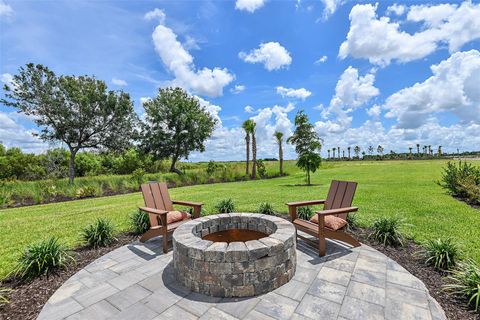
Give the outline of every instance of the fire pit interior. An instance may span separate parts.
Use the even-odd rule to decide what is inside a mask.
[[[296,243],[295,228],[291,223],[279,217],[247,213],[232,213],[207,216],[187,222],[178,228],[173,235],[173,258],[176,280],[193,291],[213,296],[224,297],[241,297],[257,295],[276,289],[289,281],[294,276],[296,265],[296,254],[295,247]]]

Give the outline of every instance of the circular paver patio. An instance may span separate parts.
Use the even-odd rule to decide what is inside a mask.
[[[43,308],[38,319],[97,319],[183,319],[347,319],[446,319],[444,312],[439,305],[429,294],[423,283],[394,261],[372,248],[365,245],[354,249],[347,249],[333,242],[327,243],[327,255],[319,258],[317,251],[300,240],[297,244],[297,270],[292,280],[278,289],[260,296],[248,298],[216,298],[191,292],[175,282],[172,264],[172,251],[163,255],[160,239],[154,239],[146,243],[135,243],[121,247],[96,260],[73,276],[58,289]]]

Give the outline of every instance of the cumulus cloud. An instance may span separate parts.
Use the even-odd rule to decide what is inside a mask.
[[[238,94],[242,92],[246,89],[246,86],[244,85],[235,85],[234,87],[229,90],[234,94]]]
[[[304,88],[295,89],[291,88],[286,88],[282,86],[277,86],[275,91],[283,97],[299,99],[304,100],[309,97],[312,93],[306,89]]]
[[[263,7],[266,2],[266,0],[236,0],[235,7],[237,10],[241,10],[246,11],[250,13],[252,13],[258,9],[262,7]]]
[[[12,16],[14,12],[11,6],[4,2],[5,1],[0,0],[0,16],[4,16],[7,17]]]
[[[465,1],[461,5],[451,4],[430,5],[412,6],[408,8],[407,21],[422,23],[420,31],[411,34],[400,29],[401,25],[399,22],[393,22],[386,16],[378,17],[376,12],[378,5],[367,4],[355,5],[352,9],[349,16],[350,22],[350,29],[347,35],[347,39],[340,45],[339,57],[343,59],[350,55],[355,58],[367,58],[371,63],[383,66],[389,65],[393,59],[402,62],[407,62],[423,58],[435,51],[442,44],[448,44],[449,52],[454,52],[458,50],[466,43],[480,38],[480,5]]]
[[[144,19],[149,21],[150,20],[159,20],[157,21],[161,24],[163,24],[165,23],[166,15],[163,10],[156,8],[153,10],[148,12],[144,15]]]
[[[314,64],[321,64],[327,61],[328,57],[325,55],[322,56],[314,62],[316,63]]]
[[[387,8],[386,13],[389,14],[394,14],[398,16],[400,16],[404,14],[406,10],[406,7],[403,5],[399,5],[395,3]]]
[[[177,39],[177,35],[168,27],[160,23],[153,32],[152,37],[155,49],[167,69],[174,74],[175,78],[170,85],[177,85],[191,91],[196,94],[214,97],[223,95],[223,88],[234,80],[234,76],[225,68],[220,68],[216,67],[212,69],[206,68],[197,70],[193,62],[193,58],[190,54]]]
[[[2,75],[1,73],[0,80],[1,82],[9,86],[10,88],[13,84],[13,75],[12,75],[8,73],[3,73]]]
[[[34,131],[26,128],[22,125],[15,121],[16,113],[7,113],[0,111],[0,143],[4,144],[7,148],[14,147],[20,147],[24,152],[40,153],[48,148],[48,145],[37,138],[33,136]],[[29,118],[24,120],[29,121]]]
[[[321,0],[324,6],[324,9],[322,14],[322,18],[323,20],[327,20],[330,16],[334,14],[338,8],[339,7],[345,3],[345,0]]]
[[[111,80],[112,84],[119,86],[126,86],[128,85],[126,81],[122,79],[115,78],[111,78],[113,79]]]
[[[244,111],[247,113],[254,113],[254,108],[252,106],[248,105],[244,108]]]
[[[239,53],[239,58],[248,63],[263,63],[265,68],[269,71],[276,70],[286,67],[290,65],[292,61],[292,59],[288,51],[281,45],[277,42],[270,42],[266,43],[261,43],[259,48],[253,50],[248,53],[242,52]]]
[[[345,131],[351,124],[352,118],[349,114],[359,107],[364,105],[374,97],[379,95],[379,90],[374,85],[375,77],[375,73],[368,73],[364,76],[360,76],[357,69],[350,66],[345,70],[336,84],[335,93],[330,102],[329,106],[322,111],[322,116],[326,121],[320,121],[316,122],[316,128],[321,134],[325,134],[329,132],[338,133]],[[334,120],[329,118],[335,117]]]
[[[480,125],[480,92],[479,88],[480,78],[480,52],[476,50],[472,50],[465,52],[458,52],[436,65],[431,66],[432,76],[422,82],[401,90],[388,97],[383,107],[387,112],[386,117],[397,118],[396,128],[414,129],[424,125],[433,116],[439,113],[446,112],[452,113],[461,121],[465,123],[473,122]]]
[[[370,117],[374,118],[378,118],[381,114],[381,106],[379,105],[375,105],[368,109],[367,108],[367,113]]]

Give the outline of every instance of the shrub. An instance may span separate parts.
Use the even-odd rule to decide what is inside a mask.
[[[257,160],[257,163],[256,161],[258,175],[262,178],[266,178],[267,176],[266,168],[264,163],[263,160]]]
[[[215,207],[218,213],[230,213],[234,211],[235,210],[235,206],[233,201],[230,197],[229,199],[224,199],[219,202]]]
[[[445,285],[444,288],[454,294],[468,298],[468,304],[472,306],[476,311],[480,311],[480,266],[472,260],[467,260],[467,261],[459,265],[458,268],[452,271],[452,274],[449,278],[454,282],[451,284]]]
[[[452,162],[448,162],[447,165],[442,174],[442,181],[438,183],[444,188],[448,190],[452,195],[463,198],[469,198],[468,188],[466,185],[480,186],[480,169],[467,162],[459,161],[458,166]]]
[[[267,202],[262,202],[264,203],[261,203],[257,211],[259,213],[269,215],[274,215],[275,213],[275,212],[272,205],[271,204]]]
[[[88,226],[83,229],[81,236],[82,240],[91,247],[96,248],[100,247],[104,247],[108,245],[115,240],[114,234],[115,228],[111,221],[106,219],[98,218],[95,223]]]
[[[298,207],[297,210],[297,214],[298,218],[305,220],[309,220],[313,215],[314,213],[313,209],[309,206],[304,206],[302,207]]]
[[[212,176],[215,172],[217,170],[218,166],[212,159],[210,162],[209,160],[207,167],[206,172],[208,176]]]
[[[458,182],[462,191],[462,194],[464,194],[464,197],[468,203],[473,204],[480,204],[480,184],[476,184],[475,179],[473,176],[469,176]]]
[[[81,198],[94,197],[96,194],[96,188],[93,186],[83,186],[85,187],[78,188],[76,192],[76,197]]]
[[[391,246],[403,245],[403,236],[399,229],[401,222],[400,218],[393,217],[388,218],[382,218],[375,220],[372,226],[372,231],[369,235],[369,239],[370,237],[386,246],[388,245]]]
[[[0,286],[0,306],[4,305],[8,303],[9,303],[8,296],[8,295],[11,291],[12,290],[5,288],[1,288]]]
[[[130,215],[130,221],[132,230],[135,234],[139,235],[143,234],[147,231],[148,231],[150,227],[150,223],[148,214],[147,213],[143,211],[137,210]]]
[[[448,270],[453,267],[456,263],[456,259],[458,256],[458,249],[456,245],[451,238],[443,239],[439,239],[427,241],[420,253],[425,259],[425,263],[431,265],[436,269],[443,270]]]
[[[57,268],[61,268],[67,266],[68,262],[73,260],[73,258],[62,245],[58,243],[58,238],[54,237],[49,238],[49,239],[29,245],[20,259],[15,271],[15,275],[24,278],[33,278],[42,275],[47,275]]]
[[[347,217],[346,222],[347,220],[347,230],[355,230],[359,227],[358,218],[358,213],[356,214],[348,214]]]
[[[146,174],[144,170],[140,168],[136,168],[131,175],[131,180],[139,186],[146,181],[145,174]]]

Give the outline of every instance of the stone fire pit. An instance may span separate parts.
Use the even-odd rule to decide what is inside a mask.
[[[218,297],[242,297],[258,295],[271,291],[285,284],[294,276],[296,267],[296,239],[294,226],[289,222],[279,217],[248,213],[231,213],[207,216],[187,222],[178,228],[173,235],[173,259],[176,279],[192,291]]]

